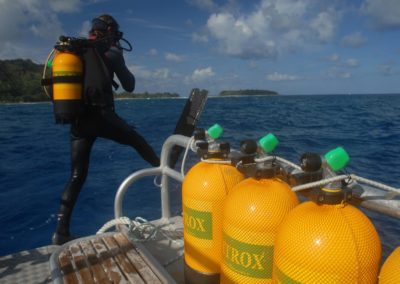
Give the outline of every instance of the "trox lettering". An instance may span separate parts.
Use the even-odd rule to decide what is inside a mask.
[[[206,230],[204,224],[205,220],[203,219],[191,216],[187,216],[187,214],[184,215],[185,219],[185,222],[186,226],[190,227],[191,229],[200,231],[205,232]]]
[[[265,267],[263,265],[263,261],[265,257],[265,253],[259,254],[250,253],[246,251],[241,251],[225,242],[224,241],[223,250],[225,258],[226,259],[231,262],[241,266],[245,268],[249,268],[255,270],[265,270]]]
[[[195,210],[185,206],[183,212],[184,218],[185,232],[197,238],[208,240],[213,240],[212,219],[212,213],[207,211],[203,211]]]

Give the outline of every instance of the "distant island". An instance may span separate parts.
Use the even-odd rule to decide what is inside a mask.
[[[274,96],[279,95],[277,92],[268,90],[259,90],[248,89],[244,90],[225,90],[220,92],[219,95],[220,96],[222,97],[227,96]]]
[[[0,103],[34,102],[38,102],[49,101],[50,99],[45,95],[41,85],[40,86],[44,64],[37,64],[28,59],[14,59],[12,60],[0,60]],[[115,98],[132,99],[163,98],[174,98],[179,97],[179,94],[166,92],[158,93],[151,93],[147,92],[141,93],[132,93],[124,92],[119,94],[115,94]]]
[[[0,60],[0,102],[36,102],[49,100],[45,94],[40,84],[44,65],[36,64],[30,60],[18,59],[13,60]]]
[[[28,59],[14,59],[12,60],[0,60],[0,103],[35,102],[49,101],[50,99],[45,95],[41,85],[40,85],[44,64],[37,64]],[[141,93],[133,93],[124,92],[115,94],[115,99],[129,99],[170,98],[176,98],[180,97],[178,93],[163,92],[151,93],[147,92]],[[219,93],[219,97],[236,96],[271,96],[278,95],[278,93],[270,90],[259,90],[248,89],[244,90],[224,90]]]
[[[176,98],[180,97],[179,94],[175,93],[164,92],[160,93],[150,93],[146,92],[142,93],[132,93],[124,92],[122,93],[114,95],[115,99],[139,99],[158,98]]]

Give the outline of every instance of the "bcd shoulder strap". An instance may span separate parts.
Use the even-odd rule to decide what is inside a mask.
[[[113,101],[112,80],[107,67],[98,51],[95,47],[90,47],[86,51],[82,56],[84,67],[84,99],[86,104],[93,106],[113,106]]]

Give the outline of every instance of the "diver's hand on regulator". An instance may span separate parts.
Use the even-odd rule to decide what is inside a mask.
[[[105,54],[107,58],[113,66],[121,66],[125,65],[125,61],[123,55],[123,50],[115,46],[112,46]]]

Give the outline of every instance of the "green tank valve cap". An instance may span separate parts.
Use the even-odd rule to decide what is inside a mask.
[[[263,137],[259,140],[259,144],[263,151],[267,153],[271,153],[276,147],[279,143],[278,139],[277,138],[274,134],[270,133]]]
[[[350,159],[348,154],[345,150],[345,149],[341,147],[338,147],[334,149],[325,154],[324,157],[331,169],[335,171],[338,171],[344,168],[348,164],[349,160]]]
[[[223,132],[223,128],[218,124],[214,124],[214,125],[210,127],[207,131],[208,135],[212,138],[214,139],[218,139],[222,134]]]
[[[47,68],[52,68],[53,62],[52,60],[48,60],[47,63]]]

